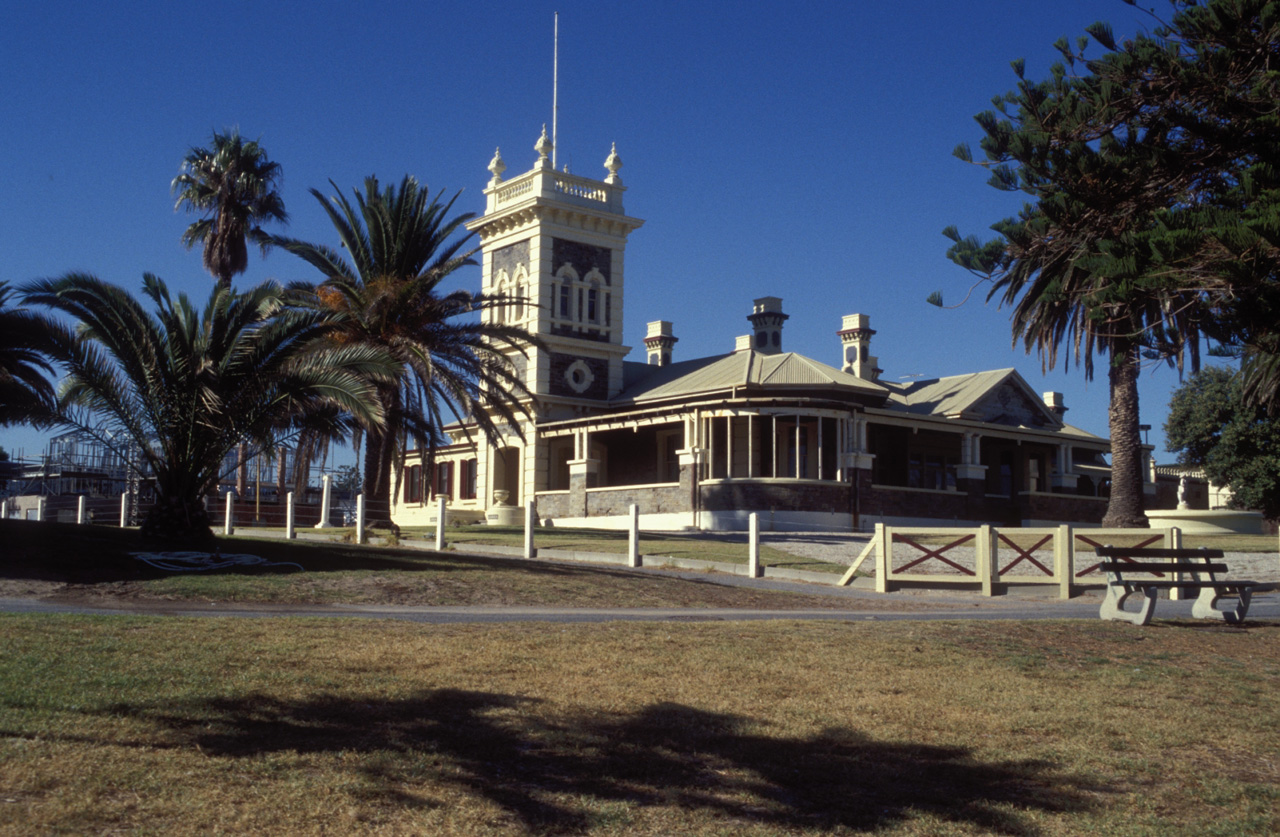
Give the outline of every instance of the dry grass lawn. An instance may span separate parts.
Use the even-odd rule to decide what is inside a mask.
[[[5,616],[0,628],[0,834],[525,834],[651,835],[902,834],[1260,834],[1280,831],[1280,626],[1260,622],[1244,628],[1163,621],[1144,629],[1116,623],[745,623],[453,626],[336,621]]]

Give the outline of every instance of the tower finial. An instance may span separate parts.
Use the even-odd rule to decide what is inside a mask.
[[[537,168],[547,168],[553,166],[548,155],[553,151],[554,147],[547,134],[546,127],[544,123],[541,135],[534,147],[539,154],[539,158],[536,164]]]
[[[616,150],[616,142],[612,143],[611,151],[604,164],[605,168],[610,172],[606,178],[604,182],[616,185],[621,185],[621,180],[617,173],[623,165],[622,161]]]
[[[500,148],[495,148],[495,154],[487,168],[493,174],[489,186],[496,186],[502,182],[502,175],[505,171],[507,167],[500,154]]]

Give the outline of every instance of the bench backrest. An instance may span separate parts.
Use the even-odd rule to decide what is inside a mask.
[[[1206,548],[1184,549],[1153,547],[1118,547],[1107,545],[1096,548],[1096,555],[1104,559],[1098,568],[1103,572],[1121,576],[1127,573],[1142,573],[1162,575],[1168,573],[1207,573],[1212,580],[1215,573],[1226,573],[1229,567],[1224,563],[1212,563],[1211,559],[1221,559],[1224,555],[1223,550]]]
[[[1100,558],[1126,558],[1138,560],[1148,558],[1195,559],[1220,559],[1224,557],[1224,550],[1201,547],[1197,549],[1183,549],[1148,547],[1117,547],[1110,545],[1096,547],[1095,553]]]
[[[1206,573],[1210,574],[1227,572],[1228,566],[1223,563],[1213,563],[1200,561],[1139,562],[1127,561],[1103,561],[1098,568],[1105,573],[1114,573],[1120,575],[1127,573],[1150,573],[1154,574],[1177,573]]]

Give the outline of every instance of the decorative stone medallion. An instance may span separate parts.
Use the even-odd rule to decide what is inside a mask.
[[[564,378],[568,386],[575,392],[580,394],[586,392],[595,380],[595,376],[589,367],[582,359],[578,359],[569,365],[564,373]]]

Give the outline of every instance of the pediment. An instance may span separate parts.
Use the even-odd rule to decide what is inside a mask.
[[[1041,399],[1037,398],[1017,379],[1007,378],[1002,382],[962,411],[962,418],[1007,426],[1035,428],[1056,428],[1061,426],[1061,420],[1049,410]]]

